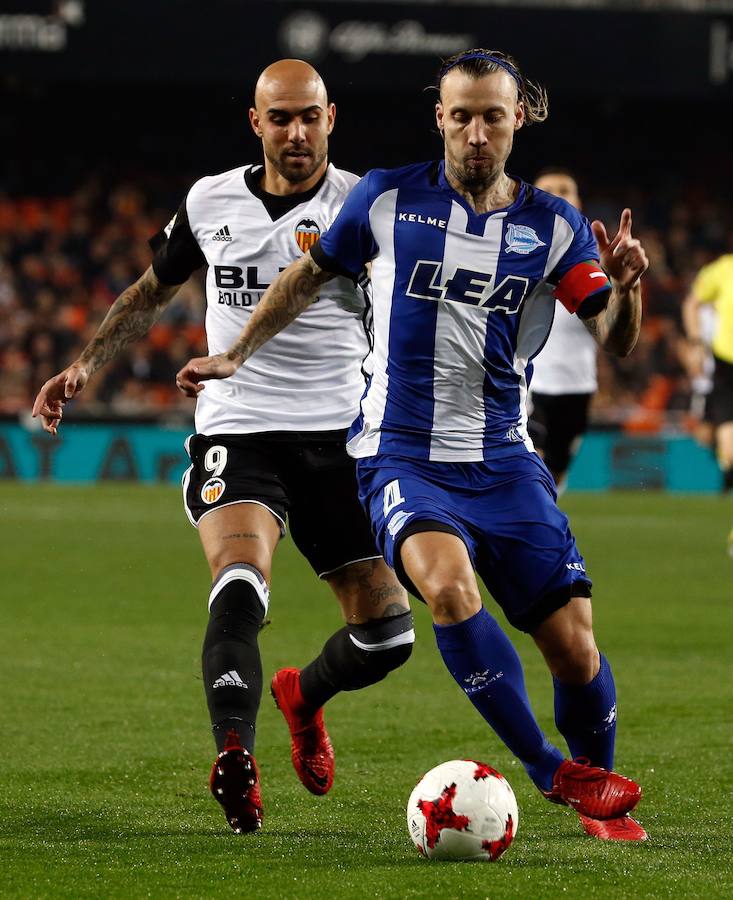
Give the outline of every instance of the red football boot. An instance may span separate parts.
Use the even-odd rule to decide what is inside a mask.
[[[258,773],[254,757],[242,747],[237,733],[233,729],[228,732],[224,748],[218,755],[212,767],[209,782],[211,793],[223,808],[228,823],[236,834],[257,831],[262,826],[263,814]]]
[[[579,816],[582,827],[586,833],[601,840],[618,841],[634,841],[639,842],[647,840],[648,835],[644,828],[628,814],[620,817],[609,819],[594,819],[580,814]]]
[[[291,734],[291,759],[297,775],[307,790],[316,795],[325,795],[333,785],[335,764],[333,748],[324,724],[322,707],[318,709],[315,713],[308,707],[303,698],[300,687],[300,671],[295,668],[286,668],[278,671],[273,678],[271,684],[271,692],[276,704],[284,716]]]
[[[545,793],[546,798],[557,803],[564,803],[583,815],[593,819],[613,819],[623,816],[635,807],[640,800],[642,792],[641,787],[631,780],[614,772],[602,768],[589,765],[588,760],[564,760],[554,774],[552,791]]]

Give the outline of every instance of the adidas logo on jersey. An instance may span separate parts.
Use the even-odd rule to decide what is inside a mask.
[[[224,241],[231,242],[232,238],[228,226],[223,226],[214,234],[213,239],[215,241]]]
[[[244,683],[238,673],[235,670],[231,670],[223,674],[214,682],[213,687],[214,689],[227,686],[230,687],[239,687],[247,689],[248,685]]]

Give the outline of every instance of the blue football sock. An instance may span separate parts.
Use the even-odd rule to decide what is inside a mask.
[[[533,715],[526,691],[521,662],[514,647],[499,625],[483,607],[479,612],[464,622],[452,625],[434,625],[438,648],[448,669],[476,708],[510,750],[519,758],[533,782],[543,791],[551,790],[553,776],[564,757],[560,751],[548,742]]]
[[[587,757],[593,765],[600,766],[609,770],[613,768],[616,725],[616,690],[612,672],[606,659],[601,653],[599,673],[586,685],[566,685],[554,678],[555,720],[558,729],[566,740],[572,757]]]

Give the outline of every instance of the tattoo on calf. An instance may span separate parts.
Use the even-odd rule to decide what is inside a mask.
[[[378,606],[390,598],[401,595],[402,590],[399,586],[385,582],[377,586],[372,586],[369,593],[371,601],[374,606]],[[393,603],[386,606],[384,616],[400,614],[397,612],[390,612],[396,605],[400,612],[405,610],[399,604]]]
[[[400,603],[395,602],[387,605],[384,610],[381,618],[387,618],[401,615],[409,611],[409,606],[403,605]]]
[[[389,603],[384,609],[381,615],[367,617],[366,622],[369,623],[375,623],[383,621],[384,619],[391,618],[410,612],[409,606],[398,603]]]

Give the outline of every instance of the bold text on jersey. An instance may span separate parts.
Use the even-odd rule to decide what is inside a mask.
[[[446,278],[440,262],[428,260],[418,260],[413,268],[406,295],[417,299],[460,302],[481,307],[491,311],[501,310],[508,314],[516,314],[528,293],[529,281],[528,277],[507,275],[498,285],[494,285],[495,278],[493,274],[476,271],[458,266],[451,276]]]
[[[266,289],[270,286],[270,282],[261,281],[257,266],[249,266],[244,269],[234,266],[222,266],[214,265],[215,284],[219,289],[218,304],[240,308],[247,308],[257,303]],[[312,303],[317,303],[321,297],[315,297]],[[277,272],[282,272],[285,267],[279,267]],[[246,288],[246,290],[237,290],[241,288]]]
[[[269,287],[270,282],[260,280],[257,266],[248,266],[244,269],[240,267],[214,265],[215,284],[219,289],[218,303],[227,306],[243,308],[249,307],[258,302],[262,293]],[[279,267],[278,272],[282,271],[284,267]]]

